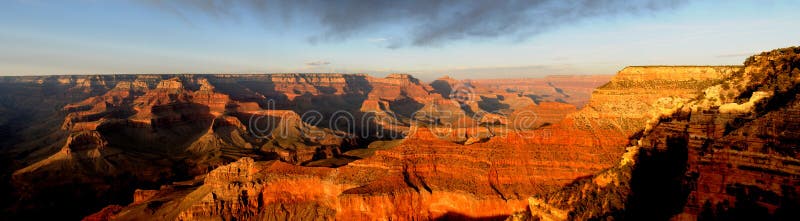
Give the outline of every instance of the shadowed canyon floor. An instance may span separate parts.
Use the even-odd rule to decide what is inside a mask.
[[[503,220],[670,219],[797,218],[799,179],[797,87],[800,77],[800,48],[786,48],[754,56],[740,66],[629,66],[613,76],[550,76],[545,78],[460,80],[444,76],[427,84],[407,74],[392,74],[383,78],[354,74],[186,75],[125,75],[1,77],[0,124],[4,215],[13,219],[61,217],[90,220],[387,220],[476,219]]]

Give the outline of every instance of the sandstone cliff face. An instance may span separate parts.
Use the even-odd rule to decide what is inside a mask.
[[[798,137],[796,131],[800,122],[800,104],[797,100],[798,88],[800,81],[800,48],[786,48],[760,54],[746,60],[744,74],[729,79],[730,84],[745,86],[741,88],[732,87],[728,90],[739,92],[737,97],[715,97],[708,94],[703,100],[720,100],[723,105],[710,105],[702,100],[690,108],[683,108],[668,116],[641,140],[641,146],[649,152],[676,152],[682,154],[675,156],[686,162],[685,172],[676,177],[681,178],[681,185],[674,192],[684,194],[675,200],[686,202],[675,207],[672,211],[665,209],[653,211],[682,218],[725,219],[732,217],[748,219],[756,219],[774,216],[783,219],[800,216],[796,210],[800,200],[796,194],[800,189],[800,153],[796,148]],[[739,111],[722,110],[726,106],[736,105]],[[646,212],[653,210],[645,207],[636,209]]]
[[[636,82],[644,82],[657,80],[672,81],[691,81],[716,80],[723,79],[729,76],[734,72],[742,68],[741,66],[631,66],[625,68],[618,73],[614,78],[615,81]]]
[[[569,117],[578,122],[592,121],[592,119],[600,119],[602,125],[610,125],[630,135],[640,129],[645,122],[658,115],[662,110],[669,109],[701,94],[706,88],[719,83],[724,79],[741,70],[741,66],[655,66],[653,67],[628,67],[622,70],[608,83],[595,90],[592,95],[592,99],[585,108]],[[591,126],[589,123],[580,126]]]
[[[561,190],[531,198],[530,211],[514,216],[521,219],[538,218],[555,220],[617,218],[633,219],[720,220],[742,219],[747,220],[762,219],[793,220],[800,217],[797,211],[800,200],[796,195],[800,187],[797,144],[796,131],[800,115],[796,114],[800,105],[797,99],[800,70],[800,49],[795,47],[766,52],[749,58],[741,72],[736,72],[704,90],[702,96],[688,101],[658,115],[650,122],[631,153],[637,155],[629,166],[618,167],[579,181]],[[614,184],[599,185],[598,181]]]

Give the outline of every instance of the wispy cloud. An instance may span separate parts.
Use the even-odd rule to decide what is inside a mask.
[[[380,43],[388,41],[390,39],[384,38],[368,38],[367,41],[374,43]]]
[[[306,65],[309,66],[325,66],[330,64],[330,62],[326,61],[313,61],[309,62],[306,62]]]

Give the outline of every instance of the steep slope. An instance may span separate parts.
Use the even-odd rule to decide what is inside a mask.
[[[798,210],[800,203],[797,193],[800,189],[800,159],[796,147],[800,102],[797,97],[800,80],[800,48],[794,47],[765,52],[746,60],[744,69],[705,89],[703,95],[679,105],[653,118],[631,152],[638,155],[633,163],[606,171],[556,192],[540,195],[530,199],[530,214],[520,214],[515,218],[576,219],[593,219],[612,217],[629,219],[728,220],[734,219],[749,220],[760,219],[795,220],[800,217]],[[603,180],[617,185],[598,185],[590,180]]]
[[[100,76],[86,76],[82,78],[67,76],[37,76],[33,77],[0,77],[0,105],[2,112],[0,119],[0,161],[3,168],[0,172],[0,207],[8,208],[14,205],[19,196],[11,195],[16,189],[9,181],[14,170],[47,158],[60,151],[67,141],[68,134],[60,128],[66,114],[59,109],[68,103],[77,102],[91,96],[101,94],[107,89],[106,82],[113,82],[117,79]],[[5,209],[0,212],[0,216],[12,218],[15,216]]]

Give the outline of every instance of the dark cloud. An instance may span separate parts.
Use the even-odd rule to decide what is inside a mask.
[[[336,1],[314,0],[148,0],[150,4],[185,17],[189,14],[198,13],[217,19],[237,20],[246,15],[265,20],[280,19],[285,21],[310,19],[319,23],[323,28],[317,33],[311,33],[309,39],[312,42],[344,40],[358,34],[364,34],[384,25],[397,26],[407,31],[407,36],[386,36],[393,40],[387,44],[390,49],[406,46],[428,46],[441,45],[448,42],[467,39],[484,39],[502,37],[510,37],[517,40],[524,40],[534,35],[548,31],[561,26],[573,24],[589,18],[608,17],[623,15],[647,15],[658,11],[673,9],[683,4],[686,0],[511,0],[494,1],[490,0],[403,0],[398,1],[386,0],[342,0]]]

